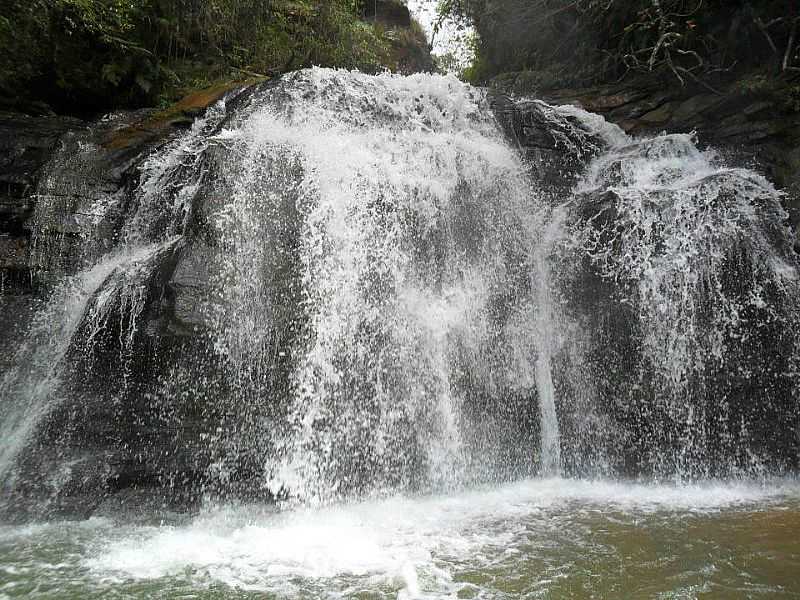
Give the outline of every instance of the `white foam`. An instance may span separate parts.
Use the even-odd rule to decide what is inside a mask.
[[[577,119],[583,128],[591,135],[600,137],[609,147],[614,148],[624,146],[631,143],[632,138],[627,134],[617,125],[606,120],[600,115],[592,113],[573,105],[562,105],[553,107],[556,112],[563,116]]]
[[[218,508],[201,515],[186,527],[138,528],[121,540],[102,545],[85,564],[98,577],[149,579],[189,573],[194,577],[245,589],[269,591],[301,596],[315,585],[332,593],[365,588],[396,592],[399,598],[447,597],[464,584],[454,585],[452,569],[463,560],[475,565],[490,562],[509,549],[514,550],[514,540],[519,534],[541,526],[544,530],[585,508],[593,511],[643,513],[685,511],[711,511],[768,503],[788,496],[800,499],[800,487],[795,480],[772,484],[707,482],[689,486],[630,484],[605,481],[551,479],[523,481],[495,488],[422,498],[400,497],[318,509],[302,509],[277,512],[254,507]]]

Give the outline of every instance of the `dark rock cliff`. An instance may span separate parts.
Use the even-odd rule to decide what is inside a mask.
[[[84,125],[80,120],[64,117],[34,117],[12,113],[0,113],[0,286],[4,295],[29,291],[32,283],[28,270],[31,241],[31,222],[34,212],[36,191],[45,166],[65,134],[79,129]]]
[[[91,323],[82,323],[75,332],[74,374],[66,394],[71,398],[48,417],[40,442],[44,450],[23,466],[31,473],[41,472],[53,456],[70,466],[48,511],[85,514],[112,509],[127,498],[134,504],[139,490],[157,490],[166,502],[184,506],[215,489],[205,476],[213,465],[224,462],[207,441],[209,433],[261,439],[258,432],[242,426],[242,407],[218,401],[242,383],[236,376],[259,382],[264,397],[280,394],[289,358],[277,358],[261,372],[215,373],[201,358],[208,355],[209,340],[204,337],[210,297],[209,270],[224,247],[208,219],[215,201],[229,190],[214,175],[223,157],[206,148],[203,164],[186,167],[197,169],[207,186],[194,194],[182,239],[160,245],[132,274],[112,272],[102,284],[110,307],[99,330]],[[114,115],[94,124],[50,118],[8,117],[0,123],[8,133],[0,157],[6,187],[0,229],[22,249],[6,269],[15,283],[0,296],[0,331],[7,346],[0,348],[7,358],[33,309],[36,281],[45,289],[58,275],[73,273],[116,243],[143,158],[192,123],[216,99],[229,92],[232,104],[246,98],[249,92],[216,89],[167,114],[150,111]],[[745,104],[720,100],[716,94],[683,95],[683,90],[613,87],[586,90],[557,90],[544,94],[551,102],[576,103],[602,113],[634,134],[669,129],[697,129],[707,142],[728,148],[744,161],[758,159],[786,188],[797,184],[780,177],[779,161],[790,160],[796,122],[779,119],[767,107],[749,99]],[[564,193],[603,144],[594,136],[540,101],[515,102],[500,94],[492,100],[498,119],[508,135],[525,151],[535,178],[554,194]],[[241,488],[243,494],[258,493],[258,463],[243,453],[224,466],[230,489]],[[303,314],[273,314],[275,347],[290,347],[289,338],[302,328]],[[142,291],[137,316],[140,326],[126,340],[132,319],[122,299],[126,288]],[[289,229],[279,232],[287,245],[275,254],[288,264],[275,265],[275,272],[289,272],[295,233]],[[291,278],[284,287],[275,286],[276,306],[299,305]],[[189,382],[210,382],[202,397],[183,393]],[[609,302],[613,289],[595,279],[598,302]],[[30,477],[31,489],[19,493],[38,493],[50,483]],[[32,252],[30,239],[34,228],[38,236]],[[113,207],[97,218],[97,207]],[[796,175],[784,162],[785,177]],[[613,197],[590,200],[613,204]],[[594,315],[602,312],[592,305],[586,312]],[[169,386],[164,386],[164,372],[169,371]],[[612,323],[609,336],[620,331]]]
[[[68,364],[72,377],[49,392],[65,399],[42,423],[31,446],[37,449],[20,461],[25,483],[8,492],[2,503],[18,517],[34,514],[90,515],[110,496],[118,503],[138,504],[137,490],[150,490],[147,501],[176,502],[185,508],[199,497],[198,485],[213,459],[201,435],[220,426],[226,419],[209,400],[172,401],[168,415],[164,413],[165,400],[150,393],[165,366],[188,362],[184,374],[175,375],[178,394],[182,377],[205,377],[203,361],[185,361],[205,354],[203,304],[208,302],[208,269],[219,248],[209,247],[204,232],[203,209],[214,197],[197,197],[185,231],[125,268],[106,269],[93,296],[89,297],[64,356],[56,359]],[[170,110],[125,112],[109,115],[94,123],[10,116],[5,124],[11,142],[0,156],[8,181],[22,181],[1,223],[23,249],[9,270],[22,285],[7,286],[0,297],[0,376],[11,368],[26,370],[25,361],[38,359],[26,349],[27,330],[36,309],[44,306],[60,279],[89,268],[121,242],[125,223],[137,209],[132,203],[141,184],[142,165],[153,151],[176,138],[224,94],[231,105],[254,87],[219,88],[195,94]],[[51,489],[52,464],[70,465],[55,494]],[[160,190],[155,204],[169,203],[171,190]],[[153,222],[142,225],[157,231],[162,225],[154,213]],[[30,497],[47,498],[46,503],[27,506]],[[213,173],[213,160],[197,167]],[[220,390],[208,389],[211,398]]]

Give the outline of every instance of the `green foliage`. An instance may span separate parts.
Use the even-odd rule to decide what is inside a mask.
[[[590,83],[617,79],[632,71],[663,73],[683,83],[734,69],[740,70],[758,67],[789,75],[800,67],[797,49],[798,9],[793,0],[440,0],[442,18],[467,19],[474,24],[480,35],[476,70],[484,79],[508,71],[528,71],[541,73],[541,79],[569,84]]]
[[[111,108],[161,104],[192,88],[217,81],[278,72],[313,64],[377,71],[389,61],[390,41],[379,27],[360,20],[361,0],[5,0],[0,16],[0,98],[16,100],[20,105],[31,100],[44,100],[59,112],[92,113]]]
[[[430,72],[436,70],[429,50],[426,34],[418,21],[412,19],[409,28],[397,28],[386,31],[384,35],[390,40],[390,58],[387,65],[391,70],[407,74],[421,71]]]
[[[469,37],[470,53],[474,58],[469,66],[465,68],[461,75],[462,79],[474,84],[478,84],[486,79],[489,71],[489,68],[484,56],[480,53],[480,39],[476,33]]]

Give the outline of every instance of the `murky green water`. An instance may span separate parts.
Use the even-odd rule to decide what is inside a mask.
[[[180,523],[161,524],[156,514],[150,523],[132,525],[107,519],[0,527],[0,598],[494,598],[720,598],[800,598],[800,482],[782,481],[768,484],[714,483],[684,487],[540,479],[445,496],[390,499],[317,509],[276,510],[263,507],[213,507]]]

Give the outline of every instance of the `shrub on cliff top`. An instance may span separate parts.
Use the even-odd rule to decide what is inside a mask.
[[[360,20],[361,0],[7,0],[0,12],[0,103],[23,104],[33,99],[43,100],[58,111],[87,114],[112,108],[151,105],[162,99],[170,100],[184,88],[220,79],[265,74],[312,64],[376,70],[386,63],[390,45],[380,28]]]
[[[475,25],[480,35],[477,79],[486,79],[507,71],[533,71],[559,78],[566,84],[582,84],[619,78],[629,72],[662,72],[682,82],[731,69],[755,66],[765,67],[777,73],[792,73],[798,69],[797,42],[798,13],[795,0],[765,0],[751,2],[747,0],[441,0],[442,17],[467,19]]]

